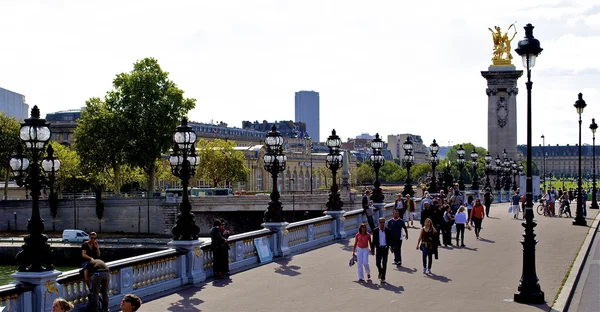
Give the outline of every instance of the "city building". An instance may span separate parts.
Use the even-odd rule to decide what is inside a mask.
[[[15,92],[0,88],[0,112],[9,117],[13,117],[17,119],[17,121],[21,121],[29,117],[29,105],[25,103],[25,96]]]
[[[319,108],[320,103],[319,98],[319,93],[314,91],[300,91],[295,93],[295,122],[303,122],[306,126],[306,130],[309,134],[314,142],[320,142],[320,128],[319,123],[320,119]]]
[[[74,132],[77,125],[77,121],[81,116],[81,109],[71,109],[73,110],[60,111],[52,113],[48,113],[45,118],[50,124],[50,129],[52,133],[51,140],[58,142],[63,145],[68,147],[73,148],[74,138]]]
[[[397,158],[403,159],[404,153],[403,144],[409,136],[413,145],[413,149],[414,163],[416,164],[421,163],[425,163],[429,161],[429,152],[428,147],[423,144],[423,141],[420,135],[417,135],[405,133],[406,134],[388,135],[388,146],[387,148],[391,153],[394,159]]]
[[[558,178],[563,177],[578,177],[578,172],[579,158],[578,145],[572,145],[567,144],[566,146],[540,146],[532,146],[532,159],[536,164],[539,170],[540,175],[544,175],[544,159],[543,154],[547,155],[545,160],[546,170],[545,168],[546,175]],[[582,145],[582,159],[581,163],[582,169],[582,175],[584,179],[591,178],[593,171],[593,149],[591,145]],[[525,159],[527,145],[518,145],[517,149],[522,159]],[[596,156],[600,156],[600,149],[596,145]],[[597,168],[600,164],[596,162]]]

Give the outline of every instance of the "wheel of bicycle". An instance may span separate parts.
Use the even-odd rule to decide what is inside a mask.
[[[541,203],[540,205],[538,205],[536,210],[539,215],[542,215],[544,212],[544,207]]]

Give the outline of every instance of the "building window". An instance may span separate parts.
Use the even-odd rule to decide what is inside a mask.
[[[262,170],[258,170],[256,179],[257,183],[256,187],[258,191],[259,190],[263,190],[262,179]]]

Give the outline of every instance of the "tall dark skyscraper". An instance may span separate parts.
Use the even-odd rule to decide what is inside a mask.
[[[319,122],[319,93],[314,91],[300,91],[295,93],[295,122],[304,122],[306,125],[306,129],[313,141],[320,142],[320,137],[319,133],[320,129]]]

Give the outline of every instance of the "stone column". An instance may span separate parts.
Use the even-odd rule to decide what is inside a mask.
[[[347,237],[346,233],[344,230],[344,226],[341,218],[345,213],[345,211],[325,211],[324,214],[327,215],[331,216],[333,218],[334,230],[334,238],[337,239],[342,239]]]
[[[285,222],[266,222],[260,225],[269,230],[273,233],[271,236],[271,243],[273,247],[273,257],[281,257],[289,255],[291,251],[287,244],[287,240],[284,240],[283,233],[289,223]]]
[[[181,271],[182,284],[195,284],[206,280],[207,276],[206,272],[204,270],[204,261],[203,252],[200,247],[202,242],[198,240],[185,241],[181,240],[174,240],[169,242],[168,241],[168,246],[175,249],[183,249],[187,250],[186,256],[180,258],[186,262],[178,262],[178,271]]]
[[[23,311],[51,311],[54,299],[59,297],[60,289],[56,281],[61,272],[57,270],[52,271],[36,272],[17,272],[9,276],[16,280],[17,284],[30,284],[34,286],[32,293],[30,302],[22,302],[25,304],[31,304],[31,310],[29,310],[29,306],[21,306],[24,307]]]
[[[519,159],[517,156],[517,125],[516,96],[518,93],[517,82],[518,78],[522,76],[523,71],[517,70],[512,65],[504,66],[496,66],[492,65],[485,71],[480,72],[487,81],[487,87],[486,92],[488,96],[488,150],[491,156],[501,155],[504,149],[506,149],[508,158]]]

